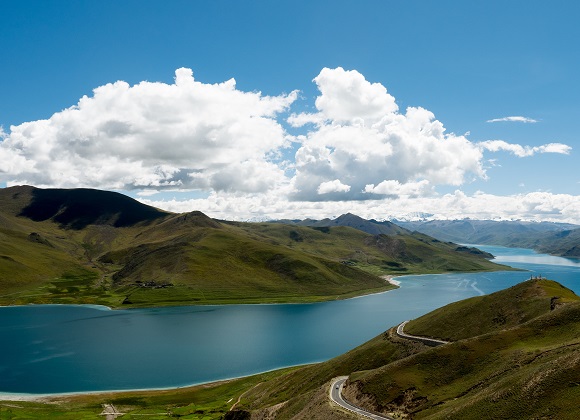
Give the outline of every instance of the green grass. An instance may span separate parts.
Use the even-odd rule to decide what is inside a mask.
[[[553,297],[559,303],[578,301],[578,297],[570,290],[553,281],[547,280],[531,280],[516,285],[507,289],[488,295],[475,297],[450,304],[429,313],[407,324],[405,331],[411,334],[432,337],[452,341],[476,336],[518,325],[543,314],[550,312]]]
[[[501,328],[492,323],[479,327],[468,328],[462,334],[471,337],[443,347],[433,348],[392,336],[392,332],[387,332],[343,355],[323,363],[299,368],[262,384],[247,393],[247,401],[240,408],[257,413],[285,401],[284,406],[277,411],[277,419],[306,418],[324,418],[332,415],[322,404],[311,406],[332,377],[350,374],[348,393],[362,405],[367,404],[370,409],[411,414],[416,418],[539,418],[545,414],[552,418],[576,418],[580,412],[572,401],[578,401],[580,384],[580,303],[577,296],[567,289],[552,281],[523,282],[513,288],[490,295],[488,300],[471,299],[442,308],[449,311],[449,318],[426,317],[424,321],[429,320],[435,324],[446,319],[460,316],[464,324],[479,324],[490,306],[496,310],[503,307],[508,320]],[[567,302],[550,311],[551,298],[557,295]]]
[[[574,407],[567,398],[580,398],[580,366],[580,303],[573,293],[554,282],[546,281],[524,282],[512,288],[478,299],[469,299],[437,310],[416,321],[411,333],[419,333],[430,326],[442,336],[459,340],[450,344],[425,351],[376,369],[355,373],[350,376],[351,389],[361,401],[374,401],[373,408],[385,411],[398,411],[412,415],[416,418],[450,418],[465,419],[474,418],[579,418],[580,407]],[[499,326],[486,319],[500,309],[505,316],[506,323]],[[555,293],[567,299],[567,303],[550,310],[550,299]],[[471,325],[456,333],[449,332],[462,323]],[[441,328],[439,323],[448,323]]]
[[[258,384],[286,373],[290,369],[286,369],[234,380],[211,384],[167,390],[147,391],[132,391],[113,393],[91,394],[81,394],[74,396],[62,396],[48,397],[42,402],[12,401],[0,401],[0,419],[32,419],[43,418],[66,419],[86,419],[105,418],[98,416],[103,410],[103,404],[113,404],[119,412],[126,413],[119,419],[164,419],[170,417],[176,417],[193,420],[216,420],[222,418],[245,392],[249,391]]]
[[[82,303],[101,304],[113,307],[145,306],[230,303],[309,302],[340,299],[394,288],[378,276],[388,274],[436,273],[454,271],[478,271],[508,269],[480,257],[455,251],[456,245],[441,242],[420,234],[371,235],[349,227],[315,228],[268,223],[217,222],[198,212],[177,215],[156,212],[149,208],[143,209],[145,220],[115,228],[115,210],[109,207],[121,202],[123,206],[142,206],[118,195],[104,194],[112,200],[100,210],[106,213],[102,224],[87,224],[81,208],[68,201],[61,213],[50,200],[51,210],[68,217],[55,223],[37,202],[31,218],[18,216],[38,191],[30,188],[0,190],[3,199],[0,206],[0,304],[51,303]],[[166,288],[141,288],[138,284],[151,283],[157,285],[172,285]],[[90,196],[90,191],[83,190],[77,193]]]

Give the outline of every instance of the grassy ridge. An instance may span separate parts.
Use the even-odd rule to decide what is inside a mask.
[[[120,194],[93,190],[39,190],[28,186],[0,189],[0,304],[51,303],[98,303],[113,307],[219,303],[304,302],[334,299],[387,290],[393,287],[377,276],[392,274],[495,270],[503,268],[478,255],[458,251],[455,244],[443,243],[421,234],[374,235],[347,227],[308,227],[267,224],[218,222],[199,212],[171,214],[146,206]]]
[[[519,325],[547,312],[552,308],[567,302],[575,301],[579,299],[572,291],[554,281],[543,280],[523,282],[504,290],[488,295],[474,297],[447,305],[408,323],[404,329],[408,333],[421,336],[428,336],[449,341],[455,341],[480,335]]]
[[[559,310],[556,314],[548,314],[515,328],[477,337],[430,350],[376,370],[351,376],[351,386],[358,399],[363,395],[373,400],[375,409],[413,413],[418,418],[444,418],[449,415],[458,418],[477,418],[498,416],[505,418],[531,418],[541,415],[555,415],[559,418],[578,418],[580,407],[575,407],[570,411],[562,411],[564,407],[572,408],[568,398],[578,401],[580,388],[574,385],[580,371],[580,305],[576,304]]]
[[[580,305],[577,296],[553,282],[537,281],[524,283],[508,290],[489,295],[487,300],[472,299],[440,309],[416,321],[410,331],[437,330],[439,322],[453,322],[439,330],[440,336],[453,337],[456,323],[451,320],[461,314],[461,323],[474,324],[455,333],[456,338],[474,336],[420,353],[380,368],[351,375],[347,394],[352,399],[375,410],[411,414],[417,418],[534,418],[544,416],[548,418],[579,418],[580,408],[570,402],[580,398],[580,387],[576,386],[580,377]],[[485,319],[500,308],[506,316],[506,323],[501,326]],[[563,300],[552,311],[550,303],[555,291]]]

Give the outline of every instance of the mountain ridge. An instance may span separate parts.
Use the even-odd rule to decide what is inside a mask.
[[[486,255],[460,249],[454,244],[443,243],[425,235],[412,233],[390,224],[381,225],[393,234],[371,234],[346,226],[303,226],[274,223],[246,223],[215,220],[198,211],[179,214],[167,212],[151,207],[118,193],[87,189],[41,189],[25,186],[0,189],[0,233],[5,240],[0,241],[0,283],[0,304],[45,303],[96,303],[114,307],[215,303],[301,302],[334,299],[387,290],[394,287],[379,276],[387,274],[399,274],[510,269],[489,262]],[[342,219],[345,223],[363,225],[367,222],[351,213]]]
[[[327,218],[320,220],[307,219],[303,220],[279,220],[275,222],[282,223],[293,224],[301,226],[316,227],[323,227],[342,226],[351,227],[373,235],[385,234],[390,235],[404,233],[410,234],[410,231],[391,222],[387,221],[379,222],[373,219],[367,220],[348,212],[348,213],[343,214],[334,219]]]

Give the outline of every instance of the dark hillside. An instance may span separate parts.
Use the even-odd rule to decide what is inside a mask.
[[[555,255],[559,255],[564,257],[579,258],[580,256],[580,229],[574,229],[558,232],[552,232],[544,234],[539,242],[535,247],[538,251]]]
[[[444,241],[451,241],[459,243],[497,245],[512,247],[531,248],[539,252],[566,257],[580,258],[580,230],[578,226],[564,223],[507,221],[471,220],[435,220],[424,222],[397,222],[401,226],[421,232]]]
[[[80,230],[92,224],[111,225],[115,227],[126,227],[145,222],[150,222],[167,216],[169,213],[157,209],[140,203],[133,199],[118,193],[89,189],[41,189],[23,190],[21,186],[15,188],[20,188],[10,195],[11,188],[4,189],[3,200],[20,200],[21,191],[30,194],[30,200],[17,215],[37,222],[51,220],[65,228]]]
[[[0,300],[5,304],[48,303],[99,303],[117,307],[121,305],[150,306],[203,303],[307,302],[342,298],[386,290],[395,287],[378,276],[389,274],[495,270],[506,268],[488,261],[485,256],[417,233],[411,234],[390,224],[375,224],[350,214],[340,217],[338,222],[360,226],[368,224],[394,230],[392,235],[367,233],[349,226],[307,227],[292,224],[227,222],[214,220],[199,211],[177,214],[164,212],[117,193],[87,189],[61,190],[22,186],[0,189],[0,232],[4,241],[0,243],[0,255],[4,260],[0,267]]]

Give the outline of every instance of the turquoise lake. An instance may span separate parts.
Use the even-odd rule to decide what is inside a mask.
[[[253,374],[283,367],[327,360],[357,346],[406,319],[412,319],[448,303],[469,297],[494,292],[530,278],[531,274],[553,279],[580,294],[580,265],[579,261],[535,253],[531,250],[490,246],[477,246],[495,255],[498,262],[530,271],[410,276],[400,277],[400,288],[389,292],[340,301],[306,304],[197,306],[149,309],[110,310],[104,307],[75,305],[36,305],[0,308],[0,393],[11,394],[19,393],[38,394],[176,387]]]

